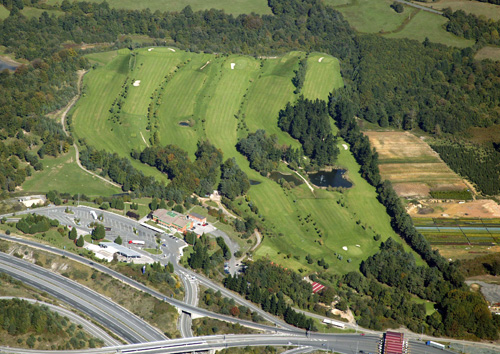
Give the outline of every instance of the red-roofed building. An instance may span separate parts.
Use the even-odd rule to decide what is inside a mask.
[[[325,286],[319,283],[315,282],[314,282],[311,284],[313,288],[313,293],[316,293],[324,288],[325,288]]]
[[[385,334],[383,354],[402,354],[406,353],[406,344],[404,338],[404,334],[397,332],[387,331]]]

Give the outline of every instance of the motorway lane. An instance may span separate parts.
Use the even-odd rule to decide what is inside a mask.
[[[179,339],[152,343],[85,350],[68,351],[73,354],[136,353],[147,353],[156,354],[190,352],[212,349],[220,349],[232,347],[261,346],[286,346],[309,347],[329,352],[333,352],[349,354],[356,354],[362,351],[366,353],[370,352],[377,353],[380,338],[375,336],[366,336],[362,337],[351,334],[335,334],[326,339],[281,335],[221,335]],[[34,354],[37,351],[26,349],[17,349],[9,348],[9,352],[24,353]],[[427,347],[427,354],[451,353],[448,351],[443,351],[435,348]],[[46,351],[47,354],[60,353],[56,351]]]
[[[104,330],[100,327],[90,321],[63,307],[40,301],[34,299],[18,297],[6,296],[1,296],[0,299],[11,299],[15,298],[27,301],[33,304],[36,304],[40,306],[45,306],[49,308],[52,312],[57,312],[61,316],[69,318],[71,322],[72,322],[78,325],[81,325],[86,332],[95,338],[101,339],[105,345],[110,346],[114,346],[119,345],[122,343],[110,335]]]
[[[0,270],[30,285],[40,289],[58,298],[94,318],[127,341],[133,343],[145,342],[165,339],[166,337],[153,327],[130,312],[105,297],[71,280],[15,257],[0,253]]]

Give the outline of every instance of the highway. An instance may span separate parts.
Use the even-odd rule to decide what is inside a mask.
[[[69,318],[71,322],[77,325],[81,325],[86,332],[95,338],[101,339],[105,345],[110,346],[114,346],[119,345],[122,343],[111,336],[104,330],[100,327],[90,321],[63,307],[59,306],[29,298],[20,298],[16,297],[16,298],[30,302],[30,303],[48,307],[51,311],[56,312],[61,316]],[[0,299],[11,299],[15,297],[9,296],[1,296]]]
[[[93,291],[88,288],[69,279],[28,262],[0,252],[0,270],[25,283],[48,293],[94,319],[129,343],[141,343],[166,339],[166,337],[155,328],[135,315],[109,299]]]
[[[325,338],[314,337],[278,335],[219,335],[177,339],[166,341],[161,341],[143,344],[125,345],[95,349],[66,351],[65,353],[78,354],[139,353],[149,353],[153,354],[168,353],[181,353],[222,349],[232,347],[261,346],[292,346],[301,347],[293,353],[306,352],[306,347],[332,352],[349,354],[366,353],[378,353],[381,338],[377,336],[362,336],[351,334],[332,334]],[[411,353],[424,354],[424,346],[427,354],[451,353],[449,351],[433,348],[421,343],[414,348],[413,343]],[[35,350],[11,348],[0,348],[0,352],[31,354],[39,353]],[[43,351],[48,354],[61,354],[57,351]]]
[[[182,240],[182,246],[180,240],[172,237],[173,241],[168,245],[167,249],[172,245],[174,249],[169,249],[170,253],[167,258],[155,257],[152,258],[162,259],[163,262],[172,261],[176,272],[183,281],[186,292],[186,302],[170,298],[165,299],[164,295],[116,272],[100,264],[91,262],[87,259],[50,246],[43,245],[29,240],[0,235],[0,238],[4,238],[8,240],[13,240],[54,253],[66,256],[95,268],[158,298],[166,301],[185,312],[194,314],[198,316],[206,316],[247,326],[269,332],[280,333],[291,335],[303,335],[304,332],[292,326],[286,324],[279,319],[266,313],[256,306],[243,299],[238,295],[194,272],[186,269],[177,264],[179,251],[185,244]],[[220,290],[223,295],[233,299],[238,303],[246,306],[260,314],[271,323],[275,323],[275,327],[262,325],[247,321],[243,321],[233,317],[216,314],[196,307],[197,292],[197,282],[215,290]],[[144,231],[138,228],[138,223],[133,220],[117,215],[124,228],[131,230],[135,227],[138,229],[139,233]],[[180,320],[180,330],[183,335],[189,336],[191,331],[190,326],[190,316],[181,316],[186,318],[183,323],[182,317]],[[429,348],[416,340],[415,351],[412,346],[412,353],[430,353]],[[105,220],[113,219],[114,214],[103,212],[105,216]],[[407,333],[408,338],[418,338],[419,336],[413,333]],[[363,332],[372,333],[378,333],[376,332],[360,328]],[[435,338],[424,336],[424,339],[439,340]],[[86,207],[85,213],[90,214],[90,208]],[[60,218],[60,213],[51,214],[53,218],[56,214]],[[38,208],[27,212],[38,212]],[[48,212],[51,208],[45,208],[44,212]],[[64,207],[59,210],[64,213]],[[135,238],[142,239],[136,235]],[[314,315],[320,318],[323,316]],[[99,212],[101,210],[93,209]],[[148,233],[152,230],[146,230]],[[65,224],[69,224],[67,220]],[[455,341],[447,339],[447,341]]]

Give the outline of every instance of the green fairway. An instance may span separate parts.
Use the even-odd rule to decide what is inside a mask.
[[[327,101],[328,99],[328,95],[335,89],[343,87],[343,81],[340,72],[340,65],[338,59],[321,53],[313,53],[308,57],[307,64],[307,69],[306,76],[302,93],[306,99],[321,99]]]
[[[406,38],[413,39],[423,42],[427,36],[431,42],[440,43],[461,48],[473,46],[474,40],[468,40],[454,35],[443,28],[444,24],[448,21],[445,17],[427,12],[423,11],[419,11],[401,31],[385,35],[388,38]]]
[[[142,1],[126,0],[108,0],[109,5],[110,7],[134,10],[140,10],[148,8],[153,12],[157,10],[164,11],[180,11],[187,6],[190,5],[194,11],[201,10],[207,10],[213,8],[223,10],[228,13],[235,14],[250,13],[254,12],[260,14],[271,14],[271,13],[266,0],[166,0],[146,0]],[[45,2],[51,5],[59,4],[61,0],[48,0]],[[101,3],[103,0],[90,0],[90,2],[94,2]]]
[[[288,267],[296,269],[306,267],[313,271],[320,270],[316,263],[308,266],[304,257],[309,253],[316,259],[324,258],[334,272],[341,273],[358,269],[361,261],[378,250],[381,241],[374,241],[374,236],[380,233],[382,241],[391,236],[397,238],[392,229],[384,208],[377,200],[375,190],[358,173],[359,168],[350,152],[339,145],[341,152],[338,164],[346,168],[354,187],[343,193],[316,189],[313,195],[305,184],[291,190],[283,190],[280,185],[249,168],[249,162],[234,148],[239,138],[258,128],[277,135],[279,143],[299,147],[299,143],[277,127],[278,112],[297,98],[292,81],[300,59],[305,57],[305,53],[293,52],[274,59],[256,59],[248,56],[236,55],[225,56],[190,53],[155,47],[137,50],[134,58],[128,50],[88,55],[89,59],[100,66],[85,76],[86,94],[77,104],[73,117],[76,136],[87,140],[91,145],[127,156],[133,148],[143,149],[146,145],[142,139],[141,132],[147,141],[151,133],[146,129],[148,107],[155,107],[158,118],[154,120],[162,144],[175,144],[185,149],[193,156],[199,139],[208,139],[224,152],[224,158],[234,157],[250,179],[260,181],[259,185],[252,186],[248,194],[251,201],[255,202],[270,233],[255,253],[255,258],[268,257]],[[314,53],[309,56],[303,94],[307,97],[326,99],[332,90],[343,85],[338,60],[326,54]],[[123,103],[120,123],[109,121],[109,110],[115,100],[123,94],[123,85],[128,76],[128,94]],[[135,161],[144,171],[154,173],[148,168]],[[245,201],[239,208],[249,209]],[[140,79],[139,87],[131,84]],[[279,170],[287,170],[283,164]]]
[[[75,151],[72,146],[68,153],[62,156],[56,158],[48,157],[42,160],[44,170],[33,173],[32,177],[28,177],[26,181],[22,186],[24,192],[37,193],[45,193],[51,190],[56,190],[62,193],[69,193],[73,194],[80,193],[90,195],[108,196],[119,192],[120,194],[121,190],[91,175],[79,168],[75,161]]]

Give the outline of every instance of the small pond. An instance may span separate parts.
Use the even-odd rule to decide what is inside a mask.
[[[344,176],[346,170],[342,169],[334,169],[331,171],[321,171],[314,173],[309,174],[310,181],[315,185],[321,187],[339,187],[348,188],[352,187],[352,183],[345,179]]]
[[[16,66],[10,64],[2,61],[1,59],[0,61],[0,71],[3,71],[4,69],[15,70],[16,68]]]
[[[260,181],[252,180],[250,179],[249,181],[250,185],[258,185],[262,183]]]
[[[283,179],[287,181],[288,182],[292,182],[297,186],[303,183],[302,179],[301,179],[294,174],[285,174],[278,171],[274,171],[270,173],[269,178],[277,182],[281,179]]]
[[[182,126],[189,127],[189,123],[187,122],[182,121],[178,123],[181,127]]]

